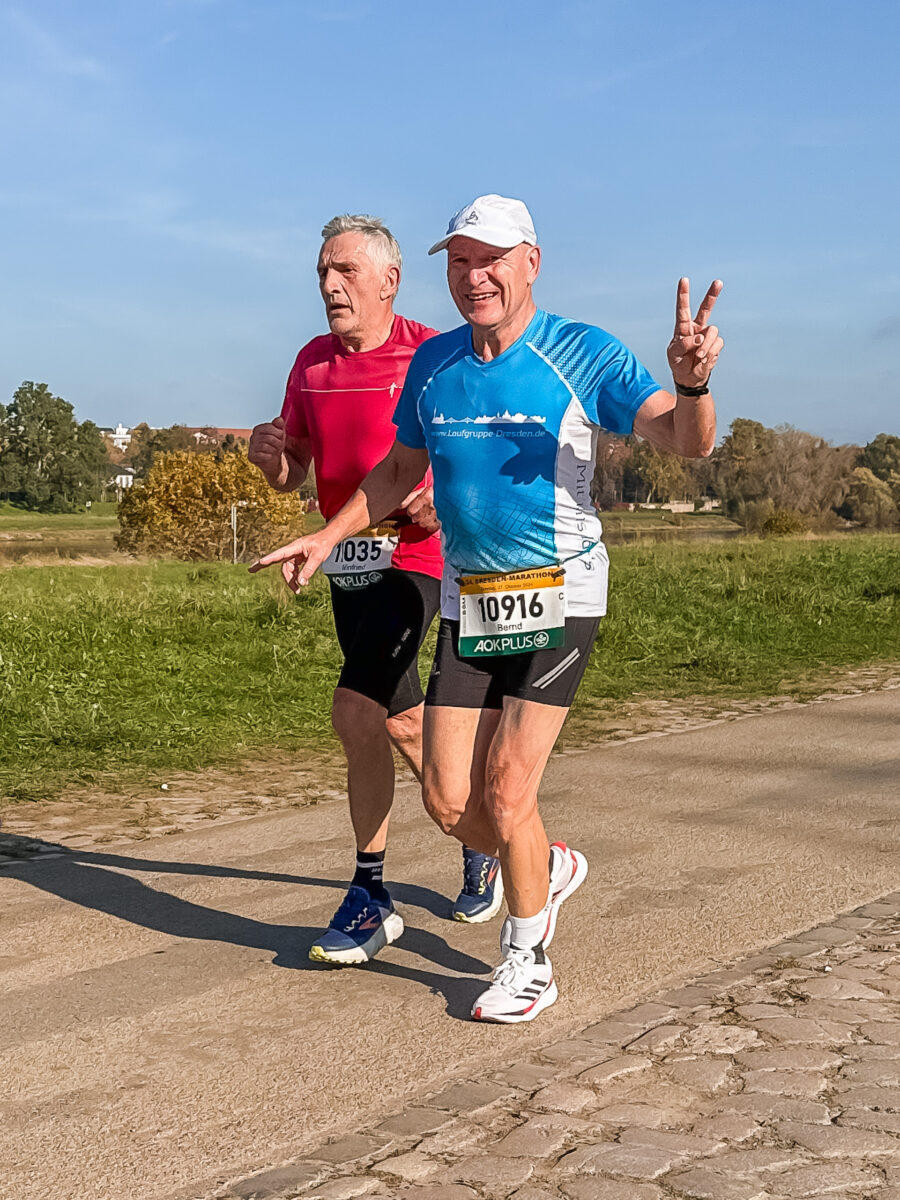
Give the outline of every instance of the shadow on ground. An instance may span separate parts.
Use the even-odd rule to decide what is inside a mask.
[[[330,888],[343,895],[348,881],[199,863],[170,862],[102,852],[73,850],[51,860],[14,862],[3,872],[65,901],[180,939],[212,941],[271,952],[274,966],[299,971],[332,971],[336,969],[309,962],[308,947],[322,932],[321,926],[273,924],[204,906],[151,886],[125,872],[147,872],[293,884],[300,888]],[[483,982],[457,976],[485,975],[491,968],[483,961],[459,951],[431,931],[408,924],[401,940],[393,949],[412,954],[452,974],[428,971],[378,959],[360,968],[373,973],[419,982],[444,998],[449,1016],[468,1020],[474,997],[483,989]],[[397,903],[441,917],[449,917],[448,899],[430,889],[412,884],[392,884],[392,894]]]

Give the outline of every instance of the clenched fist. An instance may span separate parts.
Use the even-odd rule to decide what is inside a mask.
[[[270,479],[281,474],[284,464],[284,456],[286,441],[285,424],[283,418],[279,416],[271,422],[259,424],[253,428],[250,439],[248,453],[249,461],[258,466],[265,476]]]
[[[406,512],[413,522],[429,534],[433,533],[440,529],[440,523],[433,502],[433,490],[431,486],[414,490],[404,499],[399,507]]]

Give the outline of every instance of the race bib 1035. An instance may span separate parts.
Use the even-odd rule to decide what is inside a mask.
[[[392,555],[400,540],[393,525],[383,525],[364,529],[357,534],[338,543],[320,569],[339,586],[345,589],[354,589],[366,586],[381,579],[381,573],[391,565]]]

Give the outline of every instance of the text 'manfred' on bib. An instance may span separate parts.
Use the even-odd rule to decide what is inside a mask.
[[[391,523],[364,529],[354,536],[344,539],[336,545],[321,567],[322,572],[332,578],[337,585],[346,590],[354,590],[379,581],[384,570],[390,567],[392,555],[399,542],[396,528]]]
[[[459,654],[465,657],[513,654],[562,646],[565,642],[565,599],[563,570],[557,566],[501,574],[463,576],[460,581],[460,621]]]

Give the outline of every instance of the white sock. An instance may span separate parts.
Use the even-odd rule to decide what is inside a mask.
[[[531,949],[540,944],[547,926],[548,917],[546,906],[532,917],[517,917],[510,914],[507,919],[509,923],[509,940],[511,945],[521,949]]]

